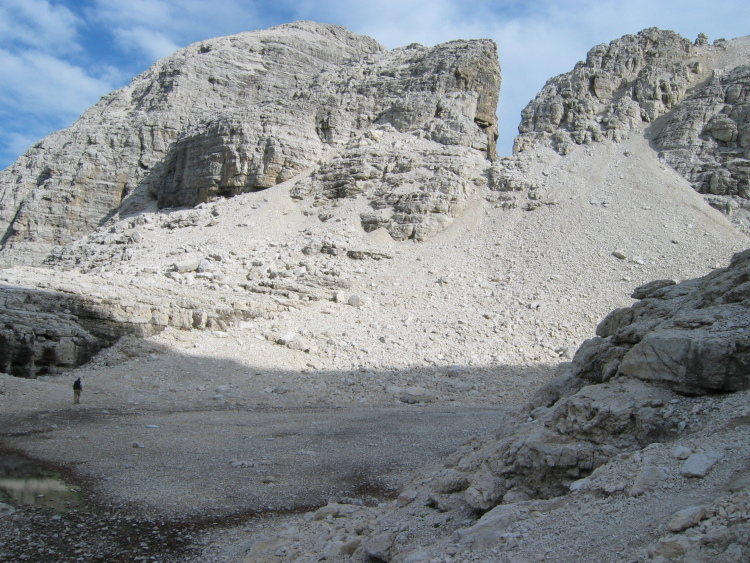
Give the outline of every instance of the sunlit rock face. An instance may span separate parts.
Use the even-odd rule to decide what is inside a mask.
[[[694,89],[666,119],[665,125],[654,138],[654,145],[660,152],[660,157],[692,183],[694,188],[705,195],[711,205],[728,215],[748,233],[750,228],[750,66],[745,64],[723,71],[716,70],[706,83]]]
[[[35,264],[46,258],[52,246],[74,241],[118,214],[127,215],[152,207],[190,207],[213,198],[268,188],[324,163],[344,171],[345,176],[369,175],[355,167],[394,156],[392,150],[406,151],[397,173],[413,170],[421,184],[390,197],[381,192],[397,187],[387,178],[363,189],[378,212],[378,226],[386,226],[397,239],[435,230],[419,227],[427,213],[450,217],[460,208],[467,189],[493,155],[497,133],[496,114],[501,72],[492,41],[457,41],[431,48],[416,45],[388,51],[372,39],[337,26],[300,22],[270,29],[213,39],[186,47],[161,60],[125,87],[108,95],[82,115],[75,124],[40,141],[0,175],[0,260],[6,264]],[[367,132],[380,129],[396,134],[401,140],[382,149],[376,144],[359,159],[349,156]],[[304,191],[330,193],[331,175],[322,171]],[[455,160],[465,158],[477,169],[458,175],[441,171],[456,168]],[[421,143],[410,152],[410,142],[415,138]],[[416,159],[430,162],[428,171]],[[351,192],[338,192],[337,196],[351,196]]]
[[[587,60],[578,64],[571,72],[552,78],[523,112],[514,151],[521,154],[539,143],[551,146],[562,155],[577,146],[605,140],[620,141],[636,131],[645,133],[662,160],[688,180],[696,190],[705,195],[709,204],[726,214],[745,232],[750,232],[750,69],[747,63],[747,37],[729,41],[719,40],[710,45],[703,34],[693,43],[672,32],[652,28],[593,48],[587,55]]]
[[[540,93],[524,109],[515,148],[516,152],[522,152],[532,144],[540,141],[549,144],[563,155],[574,146],[608,139],[616,141],[621,140],[644,123],[650,123],[674,107],[684,96],[686,91],[698,78],[700,68],[691,42],[673,32],[651,28],[634,35],[627,35],[608,44],[598,45],[589,51],[586,61],[578,63],[572,71],[550,79]]]

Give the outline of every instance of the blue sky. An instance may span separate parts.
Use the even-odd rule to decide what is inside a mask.
[[[0,0],[0,169],[7,167],[28,147],[51,132],[66,127],[105,94],[128,83],[131,78],[176,49],[207,38],[253,30],[302,19],[343,25],[355,32],[374,37],[388,49],[416,42],[431,46],[452,39],[491,38],[498,44],[503,80],[499,110],[500,130],[499,153],[509,155],[522,110],[549,78],[571,69],[594,46],[651,26],[674,30],[692,40],[702,31],[712,40],[750,35],[750,13],[745,0],[527,0],[388,0],[368,1],[344,0],[19,0]]]

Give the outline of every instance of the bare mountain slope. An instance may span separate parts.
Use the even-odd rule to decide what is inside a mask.
[[[693,380],[671,387],[651,384],[643,374],[662,370],[648,353],[627,355],[623,343],[649,342],[637,311],[666,315],[656,299],[683,304],[681,290],[698,292],[686,301],[719,306],[715,315],[675,316],[681,330],[711,331],[728,309],[742,313],[728,330],[735,342],[746,320],[747,253],[723,271],[731,256],[748,248],[748,238],[655,151],[655,137],[714,68],[741,64],[743,39],[712,47],[654,29],[594,49],[587,63],[552,81],[525,113],[516,156],[492,160],[499,68],[492,43],[455,41],[432,49],[414,45],[387,53],[371,40],[331,26],[299,22],[264,32],[206,41],[170,56],[137,80],[139,99],[154,102],[136,115],[116,92],[67,133],[44,141],[4,172],[3,213],[9,225],[0,256],[0,371],[28,379],[2,375],[3,443],[76,469],[103,498],[130,504],[156,517],[195,513],[194,494],[175,486],[186,475],[210,470],[220,484],[200,492],[200,505],[225,514],[269,505],[297,511],[330,489],[306,490],[305,473],[352,462],[361,450],[417,448],[422,455],[439,435],[427,430],[395,444],[372,430],[343,453],[329,447],[321,460],[299,440],[275,467],[258,435],[232,430],[231,456],[210,428],[271,412],[313,413],[333,424],[338,406],[356,419],[359,409],[435,416],[477,406],[477,430],[531,400],[536,390],[559,374],[505,430],[474,439],[439,469],[426,470],[408,487],[405,471],[362,476],[362,487],[385,481],[406,488],[398,500],[364,508],[346,498],[300,520],[295,515],[207,536],[213,542],[192,560],[333,560],[408,561],[581,560],[633,560],[704,548],[702,555],[746,553],[721,527],[747,512],[743,487],[725,484],[746,474],[746,392],[691,398]],[[124,178],[135,181],[125,196],[108,166],[93,167],[92,183],[77,184],[42,157],[45,149],[80,127],[93,127],[97,112],[120,122],[159,119],[160,103],[183,96],[199,110],[176,109],[182,129],[165,128],[157,151],[122,145]],[[181,439],[212,442],[211,453],[175,446],[168,432],[153,432],[148,447],[123,447],[123,427],[165,424],[171,415],[181,416]],[[705,504],[700,538],[667,540],[647,551],[665,530],[673,511]],[[78,419],[60,405],[71,375],[84,375],[89,391]],[[701,481],[680,472],[682,455],[722,461]],[[201,72],[165,73],[219,55],[243,70],[201,66]],[[277,65],[279,52],[312,67],[294,79]],[[77,146],[97,163],[98,147],[128,136],[89,141],[85,133]],[[247,79],[237,93],[220,80],[218,71]],[[280,82],[254,88],[249,76],[275,74]],[[613,308],[597,339],[577,350]],[[227,102],[226,120],[205,117]],[[241,482],[240,469],[249,480],[226,493],[221,484]],[[67,422],[57,431],[40,412]],[[450,444],[471,425],[451,428]],[[227,57],[238,45],[251,59]],[[136,466],[149,478],[147,487],[133,473]],[[195,80],[206,98],[189,93]],[[744,355],[732,375],[746,370]]]
[[[617,141],[643,129],[649,123],[647,134],[662,160],[678,171],[715,207],[731,217],[740,228],[746,229],[748,221],[748,169],[750,140],[747,113],[748,98],[747,73],[749,39],[719,40],[710,45],[703,34],[693,44],[672,32],[652,28],[594,47],[588,54],[587,59],[570,72],[551,79],[540,93],[524,110],[515,149],[520,152],[537,143],[548,144],[563,155],[575,146],[608,139]]]
[[[159,61],[125,87],[106,96],[70,127],[39,142],[0,175],[0,258],[4,264],[39,264],[55,245],[64,245],[90,232],[112,216],[132,214],[155,205],[162,207],[192,206],[210,199],[271,187],[337,155],[337,151],[358,139],[366,146],[364,134],[374,127],[388,125],[409,140],[417,134],[422,141],[415,156],[384,154],[367,168],[361,166],[348,193],[368,193],[381,215],[379,224],[418,225],[424,213],[443,214],[448,220],[460,209],[467,183],[482,171],[465,170],[465,164],[479,153],[485,158],[493,156],[496,137],[496,107],[501,79],[495,45],[488,41],[456,41],[430,49],[417,44],[387,52],[371,38],[356,35],[340,27],[300,21],[270,29],[216,39],[189,46]],[[420,183],[412,188],[399,177],[414,169],[413,183],[426,174],[423,167],[430,167],[430,189]],[[401,188],[402,196],[386,198],[380,192],[392,189],[394,180]],[[400,239],[412,235],[407,227],[401,227]],[[334,188],[340,192],[342,182],[334,180]]]

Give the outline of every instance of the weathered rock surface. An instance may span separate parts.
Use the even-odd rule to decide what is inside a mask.
[[[550,143],[558,152],[565,154],[573,146],[607,139],[617,141],[627,136],[644,122],[651,122],[674,107],[684,96],[686,91],[698,78],[701,71],[691,43],[673,32],[651,28],[595,47],[589,51],[586,61],[579,63],[573,71],[551,79],[533,101],[524,109],[514,152],[523,152],[531,144],[538,142]]]
[[[633,293],[642,299],[631,308],[614,311],[603,320],[597,329],[598,337],[583,344],[573,361],[575,375],[599,383],[618,376],[635,377],[687,394],[734,391],[750,389],[750,335],[746,330],[750,323],[750,250],[736,255],[728,268],[716,271],[701,279],[688,281],[673,285],[651,284],[647,292],[643,286]]]
[[[730,216],[747,231],[750,226],[750,65],[742,65],[729,69],[716,69],[710,79],[692,91],[665,119],[665,123],[653,140],[654,146],[660,153],[661,158],[691,182],[695,189],[705,195],[710,204]]]
[[[456,42],[430,49],[414,46],[388,53],[335,27],[297,24],[252,36],[208,41],[183,55],[201,60],[233,43],[286,52],[290,29],[326,49],[340,40],[348,46],[348,63],[314,61],[322,73],[295,92],[298,112],[287,122],[265,122],[260,145],[253,145],[257,124],[243,121],[253,110],[179,131],[153,162],[110,220],[61,247],[39,244],[44,267],[14,267],[0,271],[0,345],[6,346],[0,369],[29,377],[67,369],[122,334],[151,335],[147,340],[128,336],[75,371],[89,382],[83,408],[154,412],[189,421],[225,458],[227,472],[257,472],[257,482],[228,490],[219,477],[214,482],[217,497],[203,496],[203,506],[241,506],[259,492],[299,507],[282,478],[252,440],[209,440],[204,427],[222,428],[230,412],[284,410],[336,405],[355,412],[362,404],[423,411],[526,403],[536,385],[548,380],[561,358],[568,358],[606,312],[618,308],[600,324],[598,337],[587,342],[515,419],[491,434],[472,438],[437,471],[409,484],[394,501],[367,507],[348,495],[279,530],[265,524],[252,539],[245,524],[204,545],[204,560],[387,560],[395,561],[644,560],[693,553],[697,559],[747,559],[747,445],[750,441],[747,380],[747,251],[706,278],[677,283],[721,266],[748,241],[680,177],[660,162],[640,130],[665,123],[630,116],[631,103],[613,92],[615,121],[566,130],[559,147],[573,148],[578,134],[603,141],[561,155],[543,144],[557,133],[529,132],[531,141],[517,157],[489,163],[492,123],[482,117],[488,99],[478,95],[492,77],[464,71],[494,50],[485,42]],[[59,400],[70,388],[61,377],[19,378],[2,376],[0,394],[12,417],[39,425],[39,435],[12,423],[18,441],[55,451],[64,464],[85,450],[92,456],[75,468],[121,500],[195,508],[196,500],[179,479],[187,473],[204,474],[185,446],[165,431],[160,441],[104,423],[101,436],[120,436],[119,441],[87,439]],[[623,43],[642,67],[633,80],[645,90],[661,83],[649,73],[664,70],[656,59],[686,42],[651,30]],[[176,458],[168,466],[162,457],[135,482],[128,467],[111,468],[113,447],[130,456],[170,447]],[[379,428],[357,435],[348,454],[414,447],[410,438],[394,447]],[[637,95],[638,108],[668,115],[671,93],[682,97],[680,54],[675,88],[665,85],[666,98]],[[307,444],[288,449],[281,435],[267,447],[304,462],[326,461],[322,451]],[[157,92],[166,79],[175,97],[180,82],[193,79],[227,94],[209,79],[174,73],[151,82]],[[735,47],[689,47],[710,69]],[[3,256],[31,260],[31,244],[9,234]],[[377,476],[352,465],[352,491],[377,483]],[[49,412],[58,412],[76,449],[49,429]],[[260,86],[258,105],[272,117],[281,103]],[[442,50],[459,65],[435,74],[432,60]],[[378,99],[358,98],[356,79],[360,71]],[[292,77],[258,62],[257,72],[291,84]],[[382,103],[383,113],[356,123],[346,120]],[[292,120],[308,129],[297,140],[284,137]],[[336,110],[311,121],[305,107]],[[437,106],[426,92],[434,87],[443,97]],[[189,205],[210,198],[188,209],[156,208],[161,205]],[[388,103],[390,85],[402,92]],[[321,102],[333,85],[338,95]],[[706,512],[679,513],[700,505]]]
[[[495,114],[501,79],[495,45],[489,41],[457,41],[431,48],[414,45],[388,52],[373,40],[337,26],[300,22],[265,30],[210,40],[184,48],[155,64],[126,87],[106,96],[70,127],[39,142],[0,175],[0,260],[6,264],[37,264],[56,246],[80,238],[115,214],[132,214],[156,203],[159,207],[190,207],[215,197],[269,188],[325,161],[330,164],[315,175],[310,191],[327,193],[327,197],[350,197],[364,192],[375,210],[391,210],[370,225],[386,224],[396,238],[423,237],[436,230],[435,226],[419,227],[425,217],[453,217],[464,199],[467,183],[481,173],[482,164],[473,159],[477,170],[456,175],[457,161],[463,166],[477,153],[492,159],[497,134]],[[383,127],[397,135],[390,147],[368,150],[362,134]],[[419,148],[408,151],[409,139],[422,138]],[[398,185],[402,194],[385,195]],[[353,177],[351,187],[338,176]],[[398,154],[398,163],[387,162]]]
[[[50,283],[44,271],[26,267],[3,269],[0,279],[0,372],[28,378],[57,373],[84,364],[101,349],[110,346],[124,335],[148,337],[169,326],[181,329],[210,329],[225,330],[229,325],[270,314],[282,306],[276,302],[232,295],[216,300],[217,295],[194,295],[189,298],[172,295],[171,300],[161,292],[145,292],[132,285],[110,285],[97,283],[97,279],[59,273],[54,283]]]
[[[694,44],[672,32],[652,28],[593,48],[573,71],[551,79],[536,98],[524,110],[513,152],[522,153],[538,143],[550,145],[562,155],[576,146],[606,140],[618,141],[649,126],[647,133],[661,159],[683,176],[716,208],[728,215],[746,232],[750,227],[750,127],[748,120],[748,68],[746,53],[747,37],[730,41],[720,40],[710,45],[702,34]]]

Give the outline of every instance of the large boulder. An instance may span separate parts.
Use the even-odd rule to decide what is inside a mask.
[[[617,376],[633,377],[658,384],[684,394],[703,394],[711,392],[736,391],[750,388],[750,318],[750,249],[734,256],[728,268],[717,270],[703,278],[666,286],[646,292],[639,287],[634,294],[643,298],[632,307],[614,311],[603,320],[597,329],[597,337],[583,344],[573,360],[575,374],[591,381],[606,381]],[[590,362],[590,356],[610,359],[606,364]]]
[[[491,436],[477,437],[447,460],[446,469],[432,481],[430,494],[435,507],[452,507],[463,504],[482,512],[501,504],[563,495],[596,469],[624,452],[640,450],[655,442],[667,440],[680,430],[680,421],[667,406],[679,403],[682,396],[750,389],[750,256],[750,249],[734,256],[729,266],[704,277],[679,283],[663,279],[637,288],[632,294],[642,299],[632,307],[615,310],[600,323],[596,337],[583,343],[570,363],[560,364],[557,378],[538,392],[517,420]]]

